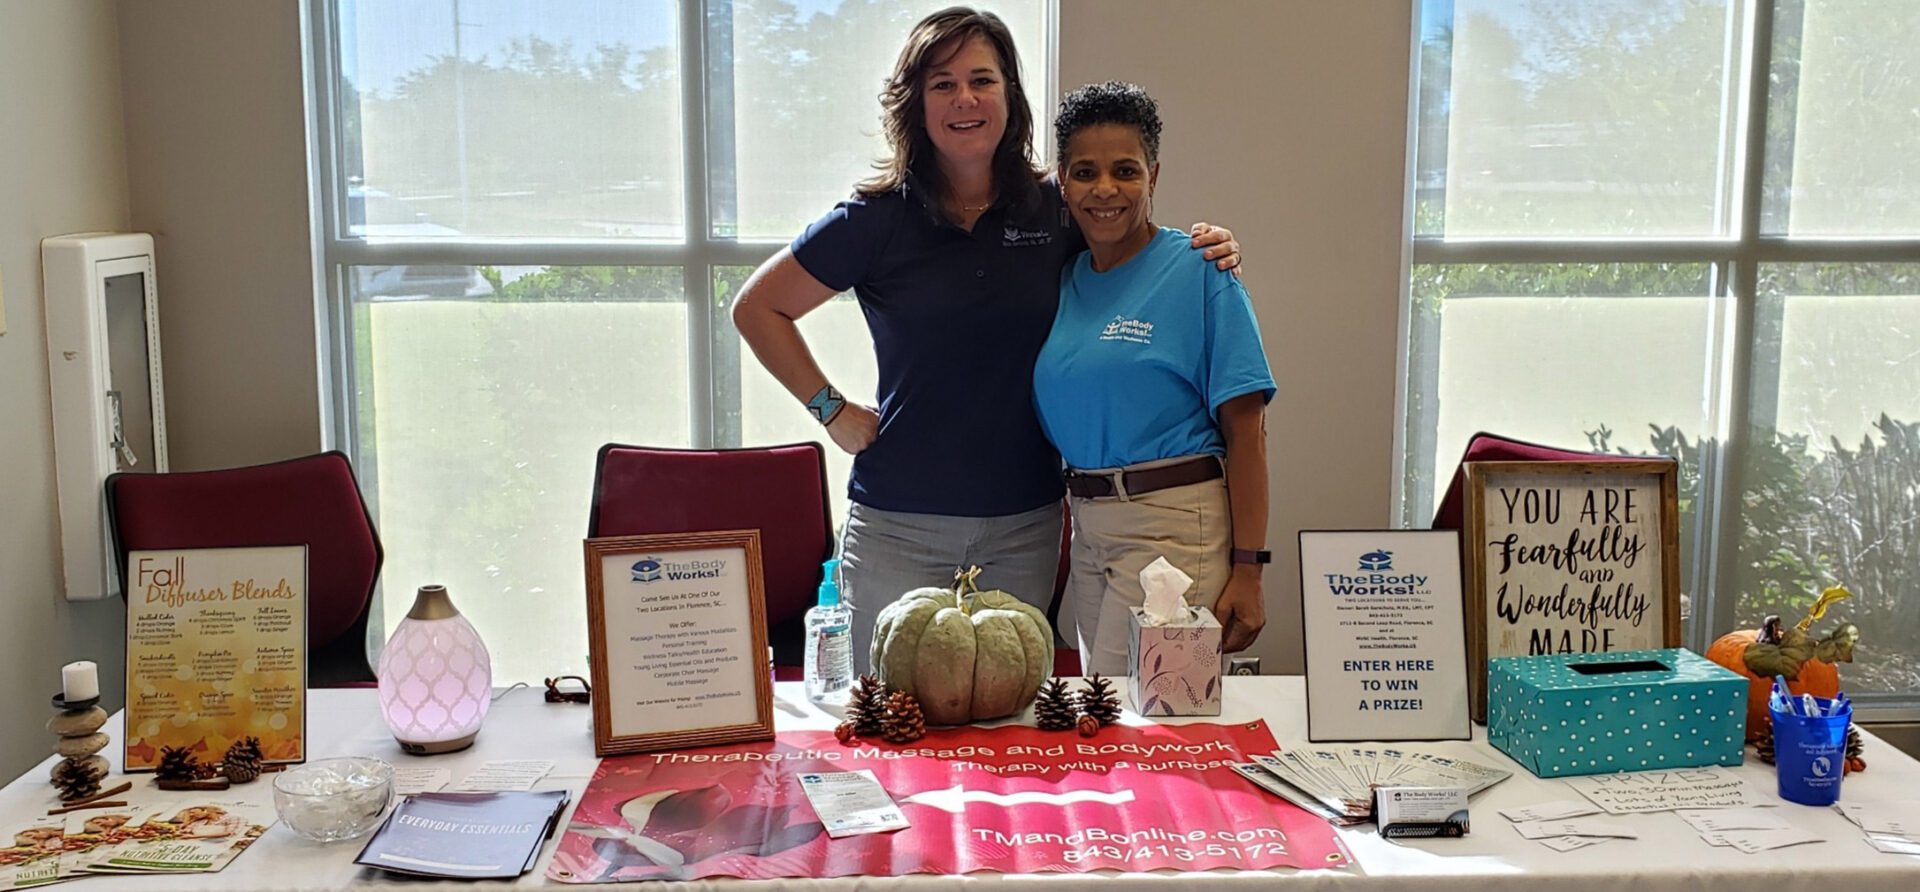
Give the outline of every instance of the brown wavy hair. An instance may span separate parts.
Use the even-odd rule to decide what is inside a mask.
[[[914,26],[879,97],[883,108],[882,122],[892,157],[876,162],[877,174],[857,184],[855,192],[865,198],[902,190],[911,178],[930,192],[928,206],[939,211],[948,184],[936,161],[935,149],[925,128],[923,81],[928,70],[951,54],[937,52],[950,44],[954,50],[969,38],[982,37],[996,52],[1005,80],[1007,125],[992,162],[995,187],[1019,214],[1032,210],[1040,200],[1038,182],[1047,172],[1036,166],[1031,147],[1033,128],[1032,112],[1026,96],[1019,58],[1007,25],[992,13],[958,5],[931,14]]]

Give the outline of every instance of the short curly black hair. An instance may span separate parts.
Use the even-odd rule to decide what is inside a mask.
[[[1139,133],[1149,164],[1157,163],[1162,126],[1156,101],[1140,86],[1120,81],[1108,82],[1083,86],[1069,93],[1063,100],[1055,120],[1055,131],[1058,163],[1063,166],[1067,163],[1067,150],[1071,137],[1082,129],[1099,124],[1116,124],[1134,127]]]

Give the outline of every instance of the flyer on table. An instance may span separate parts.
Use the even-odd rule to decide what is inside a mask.
[[[609,555],[602,557],[609,676],[613,689],[608,695],[614,734],[627,735],[749,724],[759,717],[752,652],[752,619],[745,562],[739,547],[664,552],[658,555]]]
[[[1312,741],[1372,741],[1466,739],[1470,735],[1458,534],[1453,531],[1301,531],[1300,536],[1303,624],[1307,661],[1309,736]]]
[[[163,747],[186,747],[204,761],[218,761],[232,743],[248,736],[259,738],[266,762],[304,761],[307,598],[306,547],[270,547],[133,551],[128,557],[126,769],[137,770],[157,767]]]

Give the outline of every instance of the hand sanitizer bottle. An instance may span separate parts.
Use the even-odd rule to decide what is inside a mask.
[[[815,703],[844,698],[852,686],[851,610],[840,603],[837,574],[840,558],[825,562],[816,606],[808,610],[805,616],[806,637],[804,659],[804,682],[808,698]]]

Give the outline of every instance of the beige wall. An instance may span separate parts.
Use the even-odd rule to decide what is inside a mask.
[[[121,54],[132,227],[156,235],[171,463],[177,471],[261,463],[318,451],[322,442],[307,185],[307,153],[299,5],[291,0],[169,0],[157,2],[120,2]]]
[[[111,708],[118,708],[122,686],[124,609],[119,601],[68,604],[61,599],[57,514],[39,249],[42,238],[74,232],[125,229],[128,219],[114,6],[104,0],[45,3],[34,0],[0,0],[0,183],[0,278],[6,330],[0,341],[0,537],[0,716],[0,777],[12,777],[51,753],[52,738],[43,729],[49,697],[61,689],[60,665],[78,658],[100,662],[103,692]]]
[[[1060,89],[1113,78],[1138,82],[1160,101],[1164,127],[1155,222],[1179,227],[1200,219],[1229,226],[1245,247],[1244,281],[1252,295],[1279,389],[1268,414],[1271,513],[1268,539],[1276,558],[1265,577],[1269,625],[1255,646],[1267,673],[1302,672],[1296,533],[1301,529],[1389,527],[1402,265],[1402,231],[1412,10],[1407,0],[1331,3],[1258,0],[1181,5],[1150,0],[1060,0]]]

